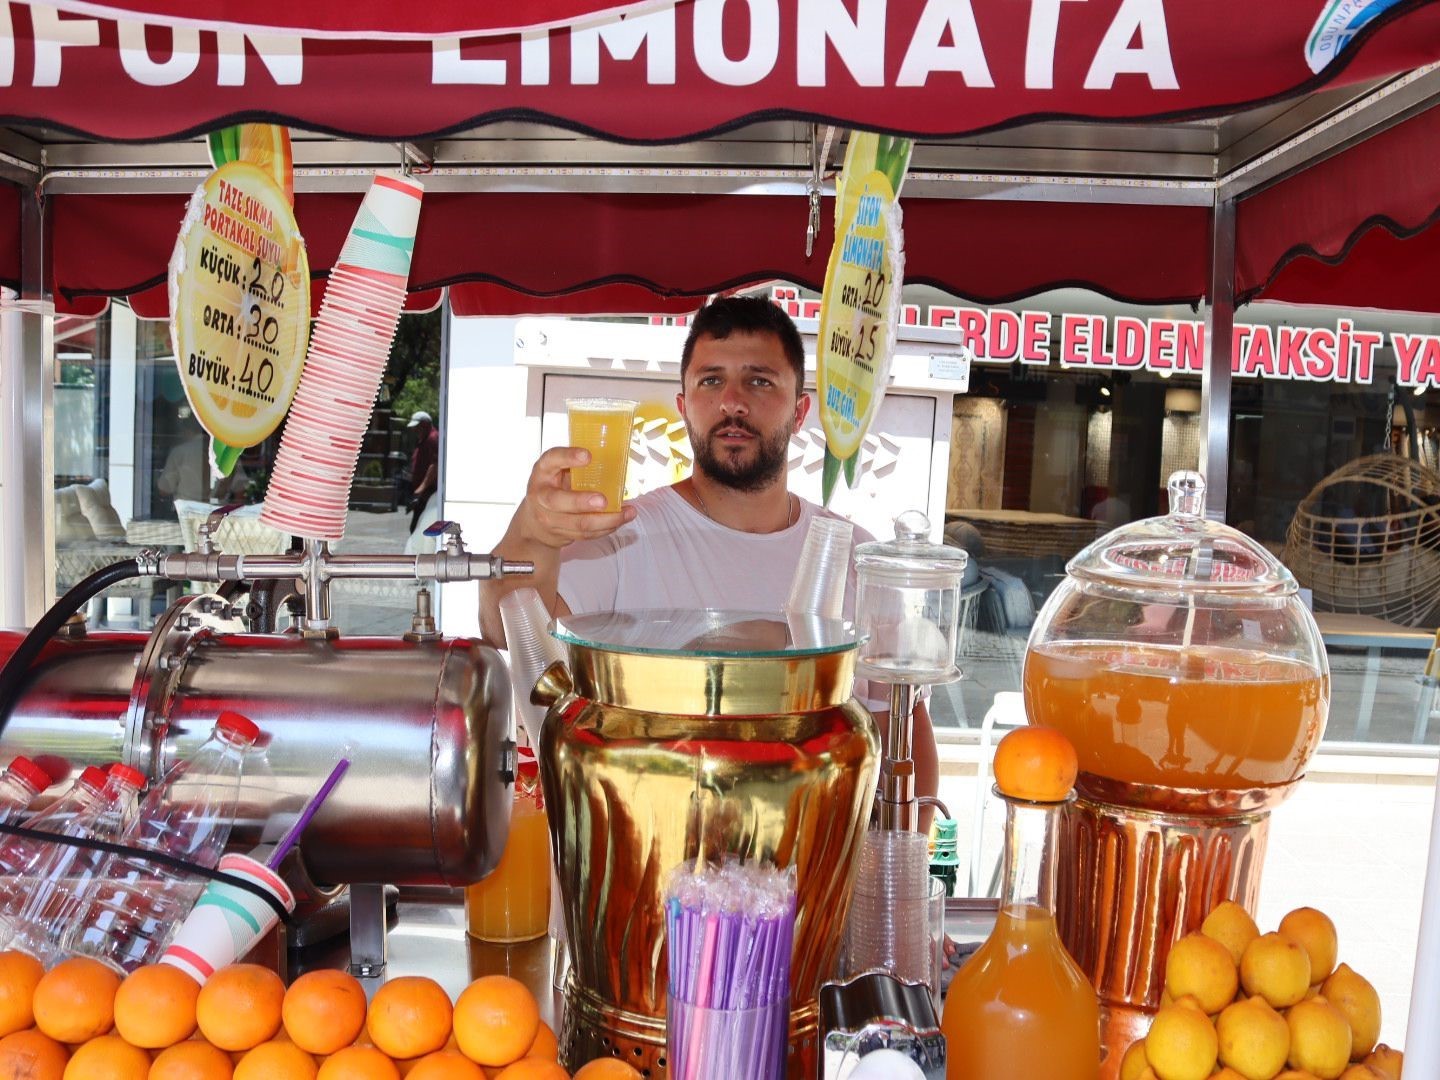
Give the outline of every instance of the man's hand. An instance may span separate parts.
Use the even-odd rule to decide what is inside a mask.
[[[570,489],[569,470],[589,464],[591,454],[582,448],[560,447],[544,452],[534,466],[528,483],[526,495],[519,508],[512,529],[517,527],[524,541],[559,550],[573,541],[606,536],[635,517],[634,507],[626,506],[617,512],[603,512],[606,502],[605,496],[596,492],[577,492]]]
[[[571,491],[569,470],[588,464],[591,455],[582,448],[562,447],[544,452],[533,467],[525,495],[494,553],[509,559],[534,562],[534,574],[483,580],[479,588],[481,629],[486,641],[504,648],[503,622],[499,615],[498,601],[507,593],[523,587],[535,587],[548,611],[558,613],[563,606],[556,595],[562,549],[574,541],[606,536],[636,517],[636,509],[627,505],[618,512],[603,512],[606,497],[594,492]]]

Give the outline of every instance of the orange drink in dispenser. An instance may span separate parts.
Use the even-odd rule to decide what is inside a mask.
[[[1036,646],[1026,657],[1023,684],[1032,722],[1062,730],[1076,747],[1082,771],[1124,782],[1178,788],[1255,788],[1289,783],[1297,779],[1323,733],[1328,701],[1328,678],[1303,662],[1244,649],[1081,641]]]
[[[492,943],[522,942],[542,937],[549,929],[550,882],[550,852],[548,824],[535,760],[522,760],[517,778],[508,839],[501,860],[488,876],[466,889],[467,930],[472,937]]]
[[[1213,905],[1231,899],[1253,909],[1258,895],[1271,809],[1289,795],[1324,733],[1330,694],[1328,663],[1318,629],[1290,572],[1255,540],[1204,516],[1204,482],[1196,472],[1170,477],[1171,514],[1123,525],[1072,558],[1065,579],[1046,602],[1031,633],[1022,681],[1028,721],[1062,731],[1077,749],[1077,800],[1064,812],[1056,913],[1064,945],[1099,990],[1108,1056],[1101,1071],[1103,1080],[1117,1076],[1120,1052],[1144,1032],[1159,1001],[1170,944],[1198,926]]]

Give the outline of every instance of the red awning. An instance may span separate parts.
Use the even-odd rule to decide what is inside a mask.
[[[1255,299],[1302,304],[1401,311],[1440,313],[1440,290],[1436,284],[1440,261],[1440,225],[1434,225],[1409,238],[1399,237],[1381,225],[1362,233],[1342,254],[1341,261],[1326,261],[1307,255],[1289,260]]]
[[[828,213],[810,259],[804,258],[805,201],[798,197],[434,192],[425,197],[411,272],[412,292],[469,282],[499,287],[519,296],[484,290],[456,290],[455,304],[494,314],[525,310],[613,311],[622,300],[628,310],[668,312],[629,287],[692,306],[697,297],[775,278],[819,289],[832,239]],[[1197,207],[915,199],[905,203],[907,281],[931,285],[982,303],[1012,300],[1043,289],[1077,285],[1134,303],[1189,302],[1204,294],[1209,212]],[[48,202],[53,241],[50,267],[57,304],[89,295],[128,295],[148,290],[161,303],[165,271],[186,200],[180,195],[54,195]],[[361,195],[297,193],[296,215],[316,273],[332,266]],[[536,303],[577,291],[589,292],[588,300],[536,307]]]
[[[131,20],[159,26],[194,26],[211,29],[221,27],[251,32],[296,33],[311,37],[419,39],[447,35],[477,36],[512,33],[531,28],[564,25],[601,13],[654,8],[656,0],[526,0],[522,3],[478,3],[468,0],[431,0],[423,4],[403,5],[384,0],[348,0],[344,4],[314,0],[302,3],[285,0],[52,0],[53,6],[63,11],[115,20]]]
[[[1403,294],[1417,298],[1412,269],[1432,279],[1438,263],[1414,264],[1422,245],[1403,243],[1395,238],[1419,233],[1440,218],[1440,172],[1423,166],[1440,146],[1440,108],[1432,108],[1239,202],[1236,217],[1236,293],[1239,300],[1288,298],[1307,303],[1363,303],[1338,288],[1342,280],[1371,299]],[[1359,273],[1356,255],[1366,258],[1373,277]],[[1320,268],[1344,260],[1345,274]],[[1431,298],[1419,310],[1436,310],[1437,298]],[[1313,265],[1289,270],[1296,259]],[[1389,301],[1365,306],[1390,307]]]
[[[0,285],[18,290],[20,278],[20,201],[22,194],[19,189],[10,184],[0,183]]]
[[[681,141],[760,120],[800,118],[880,131],[933,136],[963,134],[1040,119],[1081,118],[1126,120],[1214,115],[1339,84],[1411,70],[1440,56],[1440,5],[1433,0],[1336,4],[1234,0],[1021,5],[1012,0],[846,4],[841,2],[678,0],[532,35],[369,41],[277,36],[100,20],[14,0],[0,9],[0,56],[14,56],[0,107],[0,123],[32,124],[113,141],[161,141],[249,118],[368,139],[418,139],[507,119],[539,120],[635,143]],[[336,15],[336,25],[380,28],[382,19],[443,20],[463,5],[360,5]],[[152,0],[146,9],[211,13],[212,3]],[[556,10],[587,5],[551,0],[525,16],[544,23]],[[337,4],[288,4],[297,20]]]

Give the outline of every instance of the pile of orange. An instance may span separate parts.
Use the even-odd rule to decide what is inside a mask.
[[[558,1063],[556,1039],[526,986],[506,976],[488,975],[472,982],[453,1003],[438,982],[424,977],[398,977],[381,986],[368,1004],[361,983],[344,972],[319,969],[297,978],[288,989],[271,969],[241,963],[219,970],[202,988],[180,969],[160,964],[141,968],[122,980],[102,963],[85,958],[70,958],[47,972],[33,959],[18,952],[0,952],[0,1080],[401,1080],[572,1080]],[[573,1080],[639,1080],[640,1074],[619,1060],[603,1059],[580,1068]]]

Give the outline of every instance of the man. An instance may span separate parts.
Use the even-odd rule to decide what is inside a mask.
[[[697,313],[681,355],[681,390],[675,401],[692,443],[695,467],[690,477],[632,500],[618,512],[604,512],[604,495],[570,490],[568,470],[588,463],[588,452],[568,446],[547,451],[536,461],[523,499],[496,551],[508,559],[534,561],[535,575],[481,582],[481,625],[488,640],[504,643],[498,604],[503,594],[525,586],[535,587],[552,613],[659,608],[717,608],[779,612],[790,588],[810,521],[817,514],[836,516],[788,491],[786,470],[789,442],[810,413],[811,399],[804,391],[804,349],[797,329],[780,308],[761,298],[731,297],[715,301]],[[916,712],[915,755],[918,792],[933,795],[938,788],[938,762],[928,714],[922,707]]]
[[[411,456],[411,494],[407,505],[411,512],[410,532],[414,532],[430,496],[436,489],[438,482],[439,437],[430,415],[424,411],[415,411],[407,424],[407,430],[417,429],[417,440]]]

